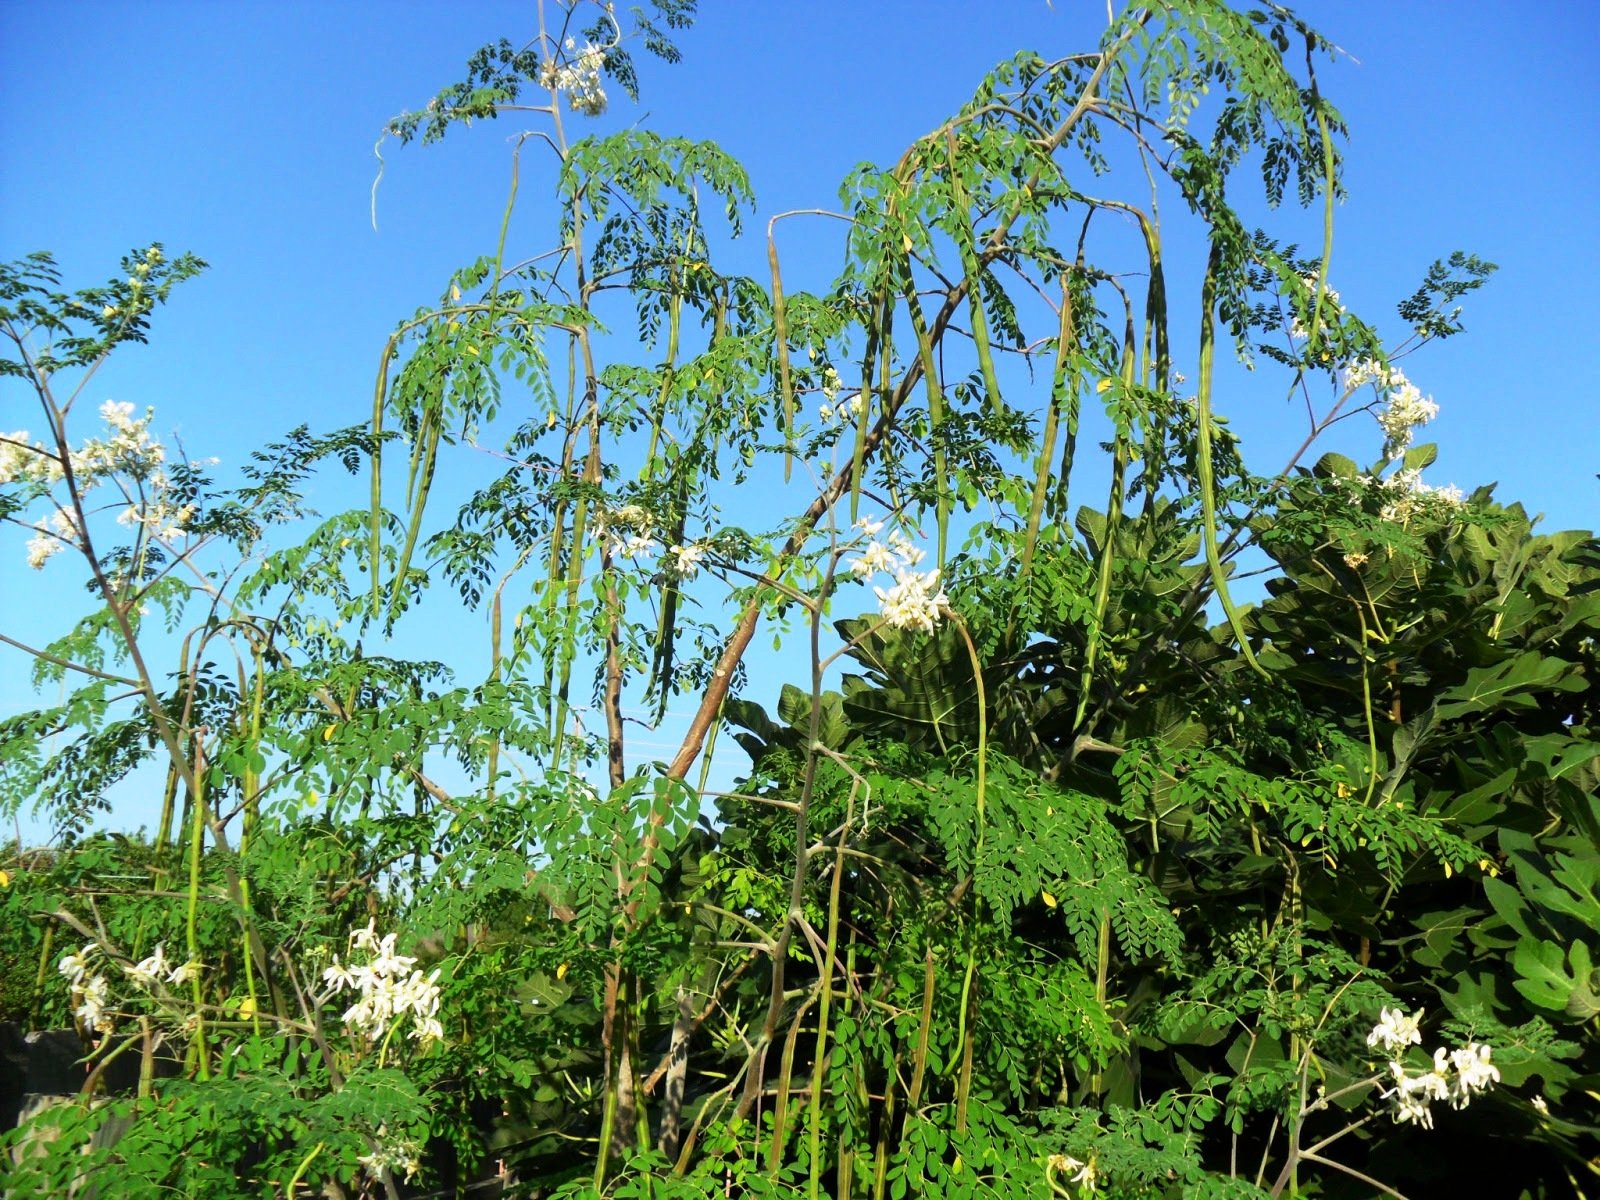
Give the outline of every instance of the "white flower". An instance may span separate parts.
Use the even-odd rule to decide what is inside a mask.
[[[669,577],[679,580],[688,580],[696,574],[705,555],[704,547],[694,544],[686,546],[675,544],[669,547],[664,566],[665,572]]]
[[[110,1002],[109,991],[104,974],[88,974],[79,970],[72,984],[72,998],[78,1002],[72,1013],[85,1027],[99,1034],[109,1034],[115,1023],[105,1009]],[[67,974],[67,959],[61,961],[61,974]],[[84,958],[77,958],[77,965],[82,965]],[[92,947],[84,946],[85,956]]]
[[[1488,1045],[1469,1043],[1466,1047],[1450,1052],[1450,1063],[1457,1073],[1456,1085],[1451,1095],[1451,1102],[1455,1108],[1465,1107],[1473,1096],[1490,1088],[1500,1080],[1500,1072],[1490,1061],[1492,1050]]]
[[[102,310],[102,317],[106,320],[112,320],[117,314],[117,308],[112,305],[105,305]]]
[[[135,984],[146,990],[152,989],[161,977],[169,975],[171,967],[164,954],[164,946],[158,943],[154,953],[138,963],[124,968],[125,972]]]
[[[940,573],[937,569],[926,574],[903,570],[896,575],[896,583],[891,589],[873,588],[880,602],[880,612],[890,626],[898,629],[930,632],[949,609],[948,597],[942,590],[938,590],[938,578]]]
[[[564,48],[575,60],[569,65],[561,65],[548,58],[541,65],[538,79],[540,86],[552,91],[567,91],[570,108],[592,116],[603,114],[608,100],[601,84],[601,74],[605,59],[605,49],[586,42],[580,49],[574,39],[568,38]]]
[[[1299,277],[1306,290],[1303,303],[1306,309],[1305,315],[1308,320],[1315,303],[1316,291],[1319,279],[1318,273],[1310,272]],[[1340,302],[1339,293],[1330,287],[1324,289],[1323,298],[1323,314],[1345,312]],[[1308,330],[1298,314],[1291,321],[1290,334],[1297,339],[1303,339],[1308,336]]]
[[[605,509],[600,512],[595,521],[595,528],[599,534],[610,534],[617,530],[648,534],[655,524],[652,515],[644,508],[635,504],[628,504],[612,509]]]
[[[1050,1156],[1049,1166],[1057,1171],[1070,1174],[1070,1183],[1082,1187],[1084,1191],[1092,1193],[1097,1187],[1098,1173],[1092,1158],[1087,1163],[1070,1155],[1058,1154]]]
[[[36,474],[39,452],[29,445],[27,430],[18,430],[0,436],[0,486],[32,477]]]
[[[890,530],[887,541],[890,549],[903,566],[908,568],[918,565],[925,556],[925,552],[918,548],[900,530]]]
[[[375,932],[375,918],[371,918],[366,927],[358,930],[353,930],[349,936],[350,943],[357,949],[376,951],[379,945],[378,938]]]
[[[856,521],[854,527],[860,530],[868,537],[875,537],[883,527],[883,521],[867,517],[862,517]]]
[[[1398,387],[1406,382],[1404,374],[1397,369],[1383,367],[1382,363],[1375,359],[1364,359],[1356,362],[1345,368],[1342,374],[1342,381],[1345,392],[1353,392],[1371,384],[1386,387]]]
[[[1376,481],[1366,478],[1361,479],[1362,484],[1379,487],[1387,498],[1379,513],[1380,518],[1406,525],[1412,518],[1426,513],[1437,516],[1444,516],[1464,505],[1465,500],[1459,488],[1451,486],[1435,489],[1422,482],[1420,469],[1402,469],[1385,479]]]
[[[1548,1115],[1549,1111],[1548,1103],[1543,1095],[1535,1095],[1530,1102],[1533,1108],[1542,1115]]]
[[[414,1024],[410,1036],[424,1044],[443,1038],[443,1026],[437,1018],[441,995],[437,982],[441,973],[437,968],[427,976],[415,968],[416,958],[395,953],[396,934],[378,936],[371,921],[365,929],[351,931],[350,940],[355,949],[372,955],[366,964],[342,965],[337,958],[323,972],[323,979],[330,989],[329,996],[348,990],[356,993],[356,1000],[343,1012],[341,1020],[353,1032],[371,1042],[386,1034],[396,1020],[410,1013]]]
[[[1451,507],[1462,507],[1465,503],[1465,497],[1460,488],[1454,485],[1445,485],[1431,491],[1432,496],[1437,500]]]
[[[408,1182],[420,1168],[420,1149],[415,1142],[408,1139],[388,1139],[386,1126],[380,1125],[377,1134],[377,1141],[371,1153],[358,1157],[358,1161],[372,1180],[381,1181],[385,1171],[401,1170]]]
[[[28,565],[35,570],[41,569],[47,560],[64,549],[64,543],[58,538],[41,529],[26,544]]]
[[[849,561],[848,566],[852,573],[863,579],[878,572],[891,572],[897,568],[897,560],[890,550],[880,542],[871,541],[859,556]]]
[[[1381,1011],[1380,1019],[1367,1037],[1368,1047],[1379,1047],[1387,1054],[1401,1054],[1407,1046],[1422,1043],[1419,1025],[1423,1014],[1420,1010],[1408,1018],[1402,1010],[1384,1007]]]
[[[104,975],[95,974],[75,983],[74,992],[79,1002],[73,1013],[86,1028],[101,1033],[110,1033],[115,1025],[106,1010],[108,1003],[108,986]]]
[[[414,967],[417,960],[413,957],[395,954],[396,934],[390,933],[382,938],[377,948],[377,953],[367,965],[369,970],[380,975],[397,975]]]
[[[613,539],[611,544],[614,553],[629,559],[647,559],[653,556],[657,545],[650,537],[635,534],[623,539]]]
[[[168,983],[174,986],[178,986],[197,978],[205,964],[195,960],[189,960],[172,970],[168,976]]]
[[[1400,385],[1391,392],[1387,406],[1377,414],[1377,420],[1385,435],[1385,457],[1392,460],[1411,444],[1414,430],[1437,416],[1439,409],[1432,399],[1424,397],[1418,388],[1402,377]]]
[[[1394,1060],[1390,1065],[1390,1073],[1395,1086],[1381,1094],[1394,1102],[1393,1120],[1400,1124],[1412,1123],[1431,1129],[1434,1124],[1430,1106],[1432,1101],[1446,1099],[1450,1093],[1450,1083],[1438,1069],[1416,1076],[1409,1075],[1404,1064]],[[1436,1053],[1435,1060],[1439,1066],[1439,1057]]]
[[[76,987],[87,973],[90,959],[96,951],[96,946],[91,943],[85,945],[80,951],[64,955],[58,962],[58,970]]]

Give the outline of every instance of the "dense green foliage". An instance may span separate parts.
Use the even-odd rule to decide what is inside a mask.
[[[1600,660],[1600,540],[1537,530],[1521,507],[1421,484],[1436,450],[1410,441],[1431,413],[1397,363],[1460,328],[1457,303],[1494,268],[1457,252],[1398,305],[1400,339],[1346,311],[1329,285],[1343,126],[1314,75],[1329,46],[1286,11],[1237,12],[1218,0],[1132,4],[1088,54],[1002,63],[963,109],[886,168],[864,164],[842,186],[843,267],[816,292],[784,286],[780,214],[766,223],[770,279],[723,273],[713,251],[758,211],[749,179],[719,148],[635,129],[572,141],[566,124],[637,84],[625,41],[670,59],[693,5],[659,0],[629,31],[605,8],[548,9],[527,49],[498,43],[393,136],[432,142],[481,117],[533,112],[547,130],[520,140],[500,243],[399,326],[383,351],[370,421],[265,447],[232,488],[159,446],[148,418],[111,403],[87,442],[74,407],[93,374],[202,263],[138,250],[108,287],[64,291],[46,254],[0,271],[7,396],[36,401],[46,431],[0,436],[0,518],[31,528],[34,566],[81,572],[97,606],[34,659],[55,704],[0,722],[0,808],[48,813],[60,842],[0,860],[0,1016],[41,1027],[77,1021],[92,1070],[83,1095],[10,1136],[10,1196],[59,1195],[79,1176],[128,1197],[455,1194],[488,1172],[512,1195],[945,1197],[1582,1196],[1600,1178]],[[1305,402],[1306,444],[1277,474],[1255,474],[1213,406],[1217,322],[1234,350]],[[556,253],[506,245],[526,141],[555,152]],[[488,616],[487,668],[401,658],[391,633]],[[753,700],[749,647],[764,622],[811,661],[769,712]],[[450,520],[428,503],[445,456],[492,433],[504,447]],[[1289,196],[1327,215],[1313,253],[1249,228],[1239,206]],[[161,819],[148,838],[88,832],[114,786],[165,786]],[[629,760],[629,731],[687,703],[694,714],[680,749],[657,764]],[[1310,447],[1342,417],[1369,409],[1384,445],[1370,466]],[[315,471],[368,476],[370,507],[314,517],[302,496]],[[1169,295],[1162,211],[1176,216],[1197,296]],[[734,789],[711,789],[716,740],[734,738],[751,762]],[[103,1065],[126,1054],[143,1063],[134,1095],[98,1095]],[[1259,603],[1235,603],[1228,580],[1243,561],[1267,577]]]

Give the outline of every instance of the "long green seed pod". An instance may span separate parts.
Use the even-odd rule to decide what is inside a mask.
[[[1241,655],[1252,669],[1265,676],[1267,672],[1261,667],[1251,648],[1239,613],[1228,591],[1226,573],[1218,550],[1216,504],[1212,455],[1213,420],[1211,407],[1215,332],[1214,323],[1217,277],[1221,256],[1220,243],[1214,234],[1203,284],[1197,392],[1197,465],[1202,508],[1203,540],[1206,561],[1216,595],[1240,647]]]
[[[992,355],[986,315],[983,306],[981,287],[981,268],[973,243],[968,199],[960,178],[954,130],[945,130],[949,181],[953,205],[959,217],[956,239],[963,266],[972,336],[987,397],[992,411],[999,412],[1003,405]]]
[[[1108,614],[1112,576],[1114,571],[1116,538],[1124,505],[1125,475],[1131,448],[1130,423],[1119,418],[1115,423],[1112,470],[1102,542],[1093,616],[1088,632],[1078,705],[1073,720],[1074,731],[1080,732],[1091,694],[1105,622]],[[1131,303],[1119,285],[1112,281],[1125,303],[1125,328],[1120,383],[1125,394],[1132,388],[1136,357],[1134,323]]]
[[[1078,379],[1075,371],[1069,372],[1069,364],[1073,361],[1076,335],[1070,290],[1067,278],[1062,276],[1062,301],[1049,404],[1047,408],[1025,531],[1019,571],[1019,585],[1027,580],[1030,575],[1045,508],[1055,444],[1058,437],[1063,407],[1076,402]]]
[[[779,369],[779,389],[783,406],[785,447],[784,462],[784,481],[789,482],[792,469],[796,413],[795,399],[789,352],[787,316],[779,260],[776,247],[773,227],[776,217],[768,222],[767,249],[772,283],[771,294],[773,313],[775,350]]]
[[[928,406],[936,488],[937,566],[942,569],[946,563],[951,497],[949,485],[947,457],[942,437],[942,429],[945,419],[944,396],[926,318],[916,292],[908,254],[899,259],[900,289],[909,312],[923,374]]]

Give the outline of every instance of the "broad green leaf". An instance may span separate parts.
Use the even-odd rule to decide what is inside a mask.
[[[1577,667],[1563,660],[1529,651],[1494,667],[1471,669],[1465,684],[1442,693],[1437,713],[1441,719],[1449,719],[1489,710],[1496,707],[1531,708],[1537,706],[1536,698],[1524,694],[1531,690],[1581,691],[1586,686]]]

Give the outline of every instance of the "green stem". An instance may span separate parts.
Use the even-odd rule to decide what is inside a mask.
[[[925,1078],[935,995],[936,972],[931,943],[925,950],[924,982],[917,1041],[914,1053],[912,1078],[907,1094],[907,1119],[914,1117],[917,1111]]]
[[[194,786],[190,806],[192,815],[190,841],[186,931],[186,946],[189,964],[200,964],[198,918],[204,826],[203,788],[206,775],[203,747],[197,732],[195,749]],[[203,1008],[203,996],[199,966],[194,965],[190,982],[195,1034],[194,1041],[199,1078],[204,1082],[210,1079],[209,1054],[206,1043]]]
[[[807,1115],[809,1140],[810,1172],[808,1187],[809,1200],[819,1200],[823,1164],[821,1149],[821,1114],[823,1090],[827,1059],[827,1043],[833,991],[833,978],[837,965],[837,949],[845,835],[850,822],[848,818],[840,832],[833,867],[833,876],[830,884],[825,962],[823,967],[816,1039]]]
[[[312,1163],[325,1147],[325,1142],[318,1142],[297,1166],[294,1173],[285,1185],[285,1200],[294,1200],[296,1190]]]
[[[961,1070],[957,1092],[956,1130],[963,1133],[966,1129],[972,1070],[973,1050],[972,1036],[977,1014],[973,987],[976,970],[977,928],[983,907],[981,899],[974,888],[974,920],[970,935],[958,1017],[958,1044],[961,1048]],[[978,711],[978,741],[976,771],[976,828],[973,867],[974,876],[979,872],[985,847],[986,818],[987,705],[980,658],[970,632],[957,614],[949,616],[963,638],[974,674]]]
[[[259,777],[252,767],[247,766],[242,782],[244,797],[241,831],[238,850],[241,868],[239,888],[247,913],[251,911],[249,877],[244,867],[250,839],[259,816]],[[247,756],[259,750],[264,699],[264,663],[260,645],[252,638],[251,645],[254,669],[254,676],[247,737]],[[243,962],[253,1030],[259,1038],[261,1031],[258,1001],[249,924],[243,930]]]
[[[30,1030],[37,1027],[47,980],[50,974],[49,969],[53,952],[55,925],[49,923],[44,929],[37,971],[29,1009],[28,1026]]]

